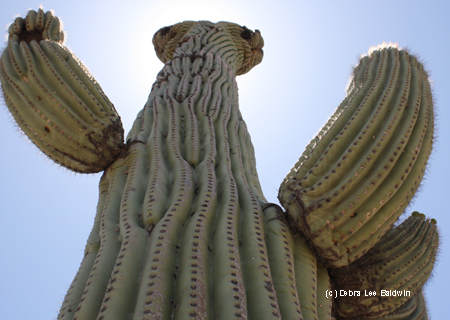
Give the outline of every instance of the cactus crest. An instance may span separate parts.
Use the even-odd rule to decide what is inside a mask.
[[[241,75],[246,73],[262,61],[264,42],[259,30],[252,31],[244,26],[242,27],[236,24],[228,22],[219,22],[214,24],[208,21],[202,21],[198,22],[190,21],[186,21],[174,25],[162,28],[156,32],[153,38],[153,42],[157,56],[164,63],[173,59],[177,47],[179,47],[185,42],[193,37],[202,38],[203,40],[196,49],[204,48],[203,52],[210,51],[208,47],[214,43],[207,44],[206,39],[212,37],[219,40],[218,36],[213,34],[223,32],[228,33],[235,49],[238,53],[233,59],[237,60],[236,64],[236,75]],[[220,50],[221,46],[215,44],[215,50]],[[203,38],[205,30],[208,34]]]

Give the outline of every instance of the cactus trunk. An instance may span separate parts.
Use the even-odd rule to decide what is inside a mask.
[[[128,154],[107,169],[100,183],[100,197],[96,221],[87,246],[85,258],[64,302],[59,319],[124,319],[133,313],[133,319],[184,319],[190,318],[215,319],[251,318],[256,319],[276,319],[281,316],[271,274],[265,239],[266,228],[262,206],[266,203],[257,177],[253,147],[239,109],[234,64],[227,61],[235,49],[231,46],[232,37],[226,38],[208,24],[196,26],[207,35],[191,37],[160,72],[146,103],[127,138]],[[200,44],[207,36],[225,44],[219,53],[203,50]]]

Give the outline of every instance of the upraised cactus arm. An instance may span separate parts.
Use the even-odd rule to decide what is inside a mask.
[[[365,254],[387,231],[407,207],[420,184],[432,148],[434,121],[433,106],[428,76],[420,62],[406,51],[390,47],[375,50],[361,60],[356,69],[346,97],[329,121],[307,147],[300,159],[282,183],[279,192],[279,199],[287,211],[292,227],[300,229],[314,245],[320,255],[330,265],[336,267],[344,266]]]
[[[89,173],[102,171],[112,163],[125,149],[123,143],[123,129],[120,119],[114,107],[95,80],[81,63],[63,44],[64,36],[59,19],[49,11],[45,13],[41,8],[38,12],[30,10],[25,19],[18,17],[9,28],[8,45],[1,56],[0,73],[4,99],[11,113],[19,126],[32,142],[45,154],[57,163],[76,172]]]

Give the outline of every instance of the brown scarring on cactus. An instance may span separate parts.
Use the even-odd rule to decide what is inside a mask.
[[[267,202],[261,190],[252,143],[239,109],[236,76],[246,73],[262,61],[264,42],[259,32],[229,22],[187,21],[160,29],[153,38],[156,53],[165,66],[158,75],[145,106],[139,113],[124,142],[123,129],[117,112],[100,87],[79,61],[63,44],[64,36],[58,18],[41,10],[28,12],[26,19],[17,18],[9,29],[8,45],[2,54],[0,72],[5,101],[18,124],[38,148],[56,162],[73,171],[86,173],[104,171],[99,186],[99,198],[94,225],[86,245],[84,258],[63,302],[58,319],[86,320],[93,319],[335,319],[333,297],[326,293],[341,280],[336,272],[330,278],[327,266],[338,260],[338,266],[350,263],[366,253],[397,219],[418,187],[431,147],[420,148],[433,137],[433,115],[430,92],[425,74],[419,63],[405,52],[394,48],[381,49],[362,59],[349,90],[349,95],[319,136],[308,147],[307,151],[280,188],[280,198],[287,211]],[[375,128],[363,133],[363,149],[336,144],[340,130],[356,132],[363,130],[372,111],[377,114]],[[416,281],[416,298],[386,311],[392,314],[424,310],[419,289],[430,273]],[[360,222],[376,212],[357,209],[357,202],[379,202],[382,207],[388,199],[396,204],[365,226]],[[408,176],[392,174],[384,183],[379,176],[389,171],[395,159],[396,166],[411,172]],[[369,185],[360,193],[332,195],[351,188],[356,183]],[[429,261],[434,261],[436,240],[420,249],[429,253]],[[377,158],[384,159],[372,175],[363,174]],[[323,207],[340,206],[341,201],[355,210],[329,211]],[[381,144],[394,153],[388,160],[381,153]],[[384,190],[381,198],[368,188],[376,186]],[[349,115],[349,110],[363,114],[357,122]],[[319,162],[304,170],[307,157]],[[300,186],[298,174],[304,174],[308,186]],[[311,169],[314,165],[325,177],[313,176]],[[372,238],[361,238],[361,230],[373,232]],[[332,167],[326,166],[321,153],[324,157],[334,161]],[[385,141],[379,130],[387,126]],[[358,160],[358,168],[352,165],[349,159]],[[410,82],[415,91],[408,96]],[[403,112],[402,116],[392,116],[392,112]],[[419,263],[414,270],[420,270],[425,264]],[[357,260],[346,268],[357,267]],[[341,245],[353,246],[346,251]]]

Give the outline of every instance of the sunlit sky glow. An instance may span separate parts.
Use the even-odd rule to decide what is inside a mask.
[[[345,88],[352,69],[360,56],[367,53],[370,47],[385,42],[397,43],[421,57],[434,83],[433,89],[437,112],[438,139],[421,192],[416,197],[404,216],[416,210],[436,219],[441,233],[440,256],[432,278],[425,290],[430,316],[434,319],[447,319],[450,253],[449,239],[450,217],[446,203],[448,197],[450,129],[450,110],[449,45],[446,38],[450,30],[450,3],[443,1],[382,0],[378,1],[241,1],[178,1],[54,1],[16,0],[1,4],[0,23],[6,29],[17,14],[23,16],[28,8],[37,9],[42,4],[45,10],[53,9],[64,22],[67,37],[66,44],[89,69],[119,111],[127,134],[138,112],[146,102],[152,84],[163,65],[155,55],[151,41],[153,35],[159,28],[186,20],[230,21],[261,31],[265,44],[263,62],[238,80],[241,111],[255,146],[258,171],[265,196],[269,201],[277,203],[277,190],[282,180],[297,160],[312,137],[322,126],[345,96]],[[1,151],[0,164],[1,242],[0,269],[0,320],[40,319],[54,319],[65,294],[81,262],[85,243],[93,223],[98,193],[97,186],[101,174],[87,175],[70,173],[47,160],[21,136],[10,117],[5,105],[0,106],[0,135]]]

